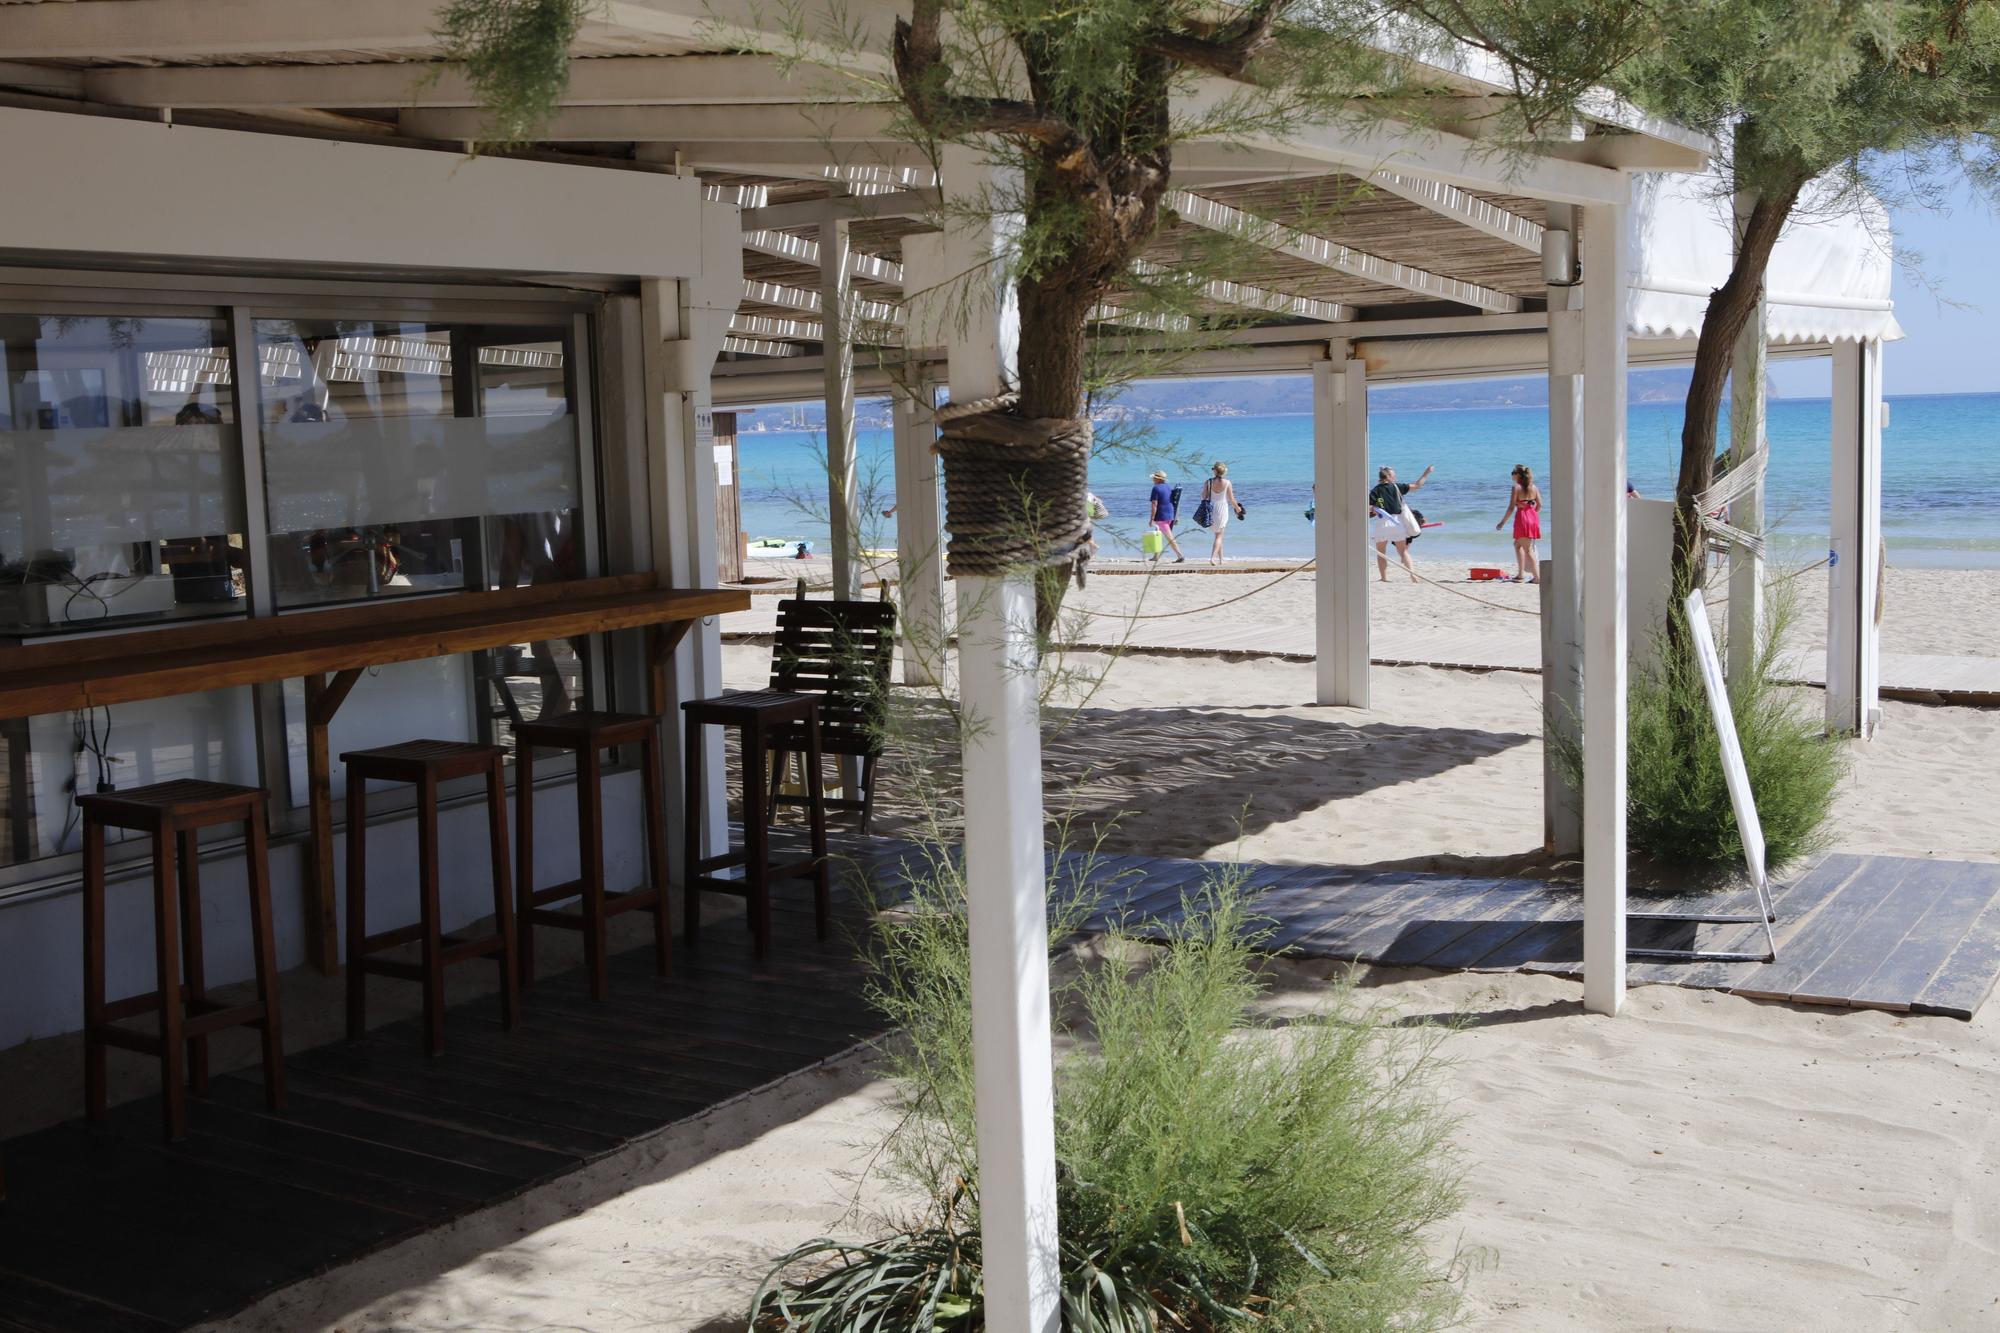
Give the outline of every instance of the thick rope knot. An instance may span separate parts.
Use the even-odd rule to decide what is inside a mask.
[[[1095,550],[1088,504],[1087,475],[1093,435],[1088,417],[1030,419],[1017,415],[1018,396],[1009,394],[939,408],[940,438],[935,448],[943,463],[949,533],[948,559],[951,575],[991,576],[1026,568],[1070,567],[1081,585],[1085,563]]]

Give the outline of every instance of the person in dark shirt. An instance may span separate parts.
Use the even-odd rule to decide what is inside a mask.
[[[1149,503],[1149,522],[1162,534],[1167,545],[1174,551],[1175,563],[1184,563],[1186,558],[1179,547],[1173,531],[1173,526],[1177,519],[1177,508],[1165,472],[1156,470],[1152,475],[1152,485]],[[1155,554],[1151,557],[1156,563],[1161,556]]]
[[[1384,582],[1387,578],[1387,546],[1392,542],[1396,547],[1399,559],[1413,582],[1419,581],[1409,556],[1409,529],[1404,520],[1405,496],[1423,487],[1434,468],[1428,465],[1417,480],[1411,483],[1398,483],[1394,468],[1385,466],[1378,470],[1378,482],[1368,496],[1371,534],[1377,552],[1378,576]]]

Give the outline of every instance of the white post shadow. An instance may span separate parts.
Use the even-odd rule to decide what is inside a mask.
[[[1054,1333],[1059,1324],[1060,1262],[1057,1226],[1053,1091],[1034,579],[1024,572],[1001,577],[957,576],[959,665],[966,822],[964,844],[968,906],[983,1269],[988,1327],[999,1333]],[[1018,197],[1018,178],[1006,179],[974,149],[947,145],[942,160],[943,187],[959,205],[944,221],[945,268],[953,287],[945,335],[952,400],[961,404],[992,396],[1013,382],[1019,338],[1018,312],[998,261],[1007,220],[993,216],[995,196]]]
[[[1870,739],[1879,718],[1879,582],[1881,567],[1881,440],[1883,411],[1882,344],[1872,341],[1835,343],[1833,353],[1829,579],[1826,678],[1826,725],[1830,732]]]
[[[1544,848],[1554,855],[1577,855],[1583,848],[1583,801],[1556,761],[1560,745],[1575,743],[1582,711],[1581,580],[1584,323],[1581,288],[1574,284],[1575,210],[1569,205],[1549,204],[1546,236],[1560,232],[1565,239],[1545,245],[1548,309],[1549,472],[1545,488],[1550,558],[1542,564],[1543,710],[1545,733],[1543,772]]]
[[[850,222],[845,218],[830,218],[820,223],[818,236],[821,276],[820,282],[829,515],[833,598],[845,600],[857,599],[860,590],[859,553],[860,524],[857,509],[857,453],[853,343],[854,288],[851,267]]]
[[[1337,359],[1312,365],[1314,424],[1316,702],[1321,705],[1367,708],[1370,702],[1369,577],[1366,507],[1368,485],[1367,388],[1365,363],[1346,357],[1346,344],[1336,344]]]
[[[904,382],[894,395],[893,418],[901,638],[899,656],[902,683],[938,689],[948,688],[948,653],[942,530],[931,381],[924,377],[917,355],[911,356]],[[903,270],[906,298],[906,341],[913,351],[951,346],[950,330],[944,318],[943,290],[950,285],[943,235],[923,232],[903,238]]]
[[[1615,1016],[1622,1004],[1626,985],[1627,783],[1627,593],[1626,470],[1628,203],[1582,208],[1583,335],[1584,347],[1581,573],[1582,596],[1584,790],[1590,794],[1583,811],[1584,889],[1584,1003],[1589,1012]]]
[[[1730,468],[1748,465],[1765,446],[1767,379],[1767,299],[1760,284],[1755,307],[1735,345],[1731,369],[1731,435]],[[1728,680],[1734,685],[1749,679],[1764,621],[1765,560],[1762,554],[1734,544],[1730,549],[1726,647]],[[1765,488],[1761,479],[1729,504],[1729,524],[1750,533],[1762,534],[1764,526]],[[1740,193],[1735,198],[1736,229],[1739,237],[1755,200],[1754,194]]]

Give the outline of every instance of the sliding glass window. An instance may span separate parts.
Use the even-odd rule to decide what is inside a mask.
[[[271,575],[279,612],[374,599],[514,588],[584,578],[589,566],[583,520],[586,502],[571,327],[264,317],[253,322],[261,375],[261,436]],[[587,639],[541,642],[384,668],[365,677],[332,725],[334,751],[416,737],[507,742],[518,722],[586,706],[590,694]],[[285,687],[294,802],[304,800],[303,695],[295,684]]]
[[[237,423],[226,324],[217,319],[116,315],[0,314],[0,636],[29,636],[242,613],[246,604],[242,496],[237,470]]]
[[[248,604],[238,416],[226,321],[197,315],[0,313],[0,639],[24,641],[244,614]],[[27,718],[0,719],[0,868],[79,850],[78,792],[186,777],[237,781],[258,772],[255,719],[250,690],[233,689]]]

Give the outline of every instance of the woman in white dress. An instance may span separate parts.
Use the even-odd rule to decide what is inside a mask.
[[[1202,498],[1209,507],[1210,517],[1209,522],[1213,540],[1209,563],[1216,566],[1222,564],[1225,530],[1232,517],[1243,517],[1243,511],[1234,494],[1233,485],[1227,478],[1227,464],[1218,461],[1213,464],[1211,478],[1205,481]]]

